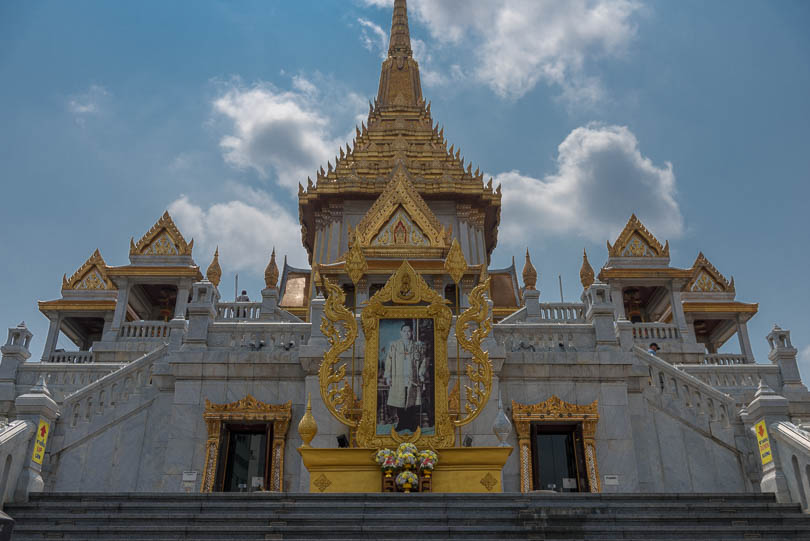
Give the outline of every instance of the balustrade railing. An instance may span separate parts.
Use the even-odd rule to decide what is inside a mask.
[[[592,350],[595,346],[595,333],[592,325],[571,323],[517,323],[515,324],[499,324],[494,326],[494,337],[496,341],[504,346],[507,352],[538,352],[561,351],[585,351]]]
[[[127,340],[154,340],[169,339],[170,328],[168,323],[160,321],[135,321],[122,324],[119,334],[119,338]]]
[[[128,401],[134,396],[140,395],[145,387],[151,387],[151,374],[155,362],[164,355],[168,345],[163,345],[153,351],[86,386],[65,398],[62,410],[68,413],[71,426],[75,426],[81,421],[89,421],[95,416]]]
[[[800,504],[804,513],[810,513],[810,432],[789,422],[777,422],[768,427],[771,437],[776,445],[792,502]]]
[[[312,326],[308,323],[276,322],[231,321],[216,322],[209,327],[208,338],[208,347],[242,348],[259,351],[269,352],[281,355],[290,353],[302,344],[308,343]]]
[[[656,341],[663,342],[680,340],[680,334],[677,326],[673,324],[661,323],[633,323],[633,337],[635,341],[640,342]]]
[[[84,364],[94,362],[94,354],[90,351],[57,351],[50,354],[46,362],[53,363]]]
[[[717,354],[706,354],[702,364],[707,365],[732,365],[747,364],[749,359],[744,355],[736,354],[715,353]]]
[[[219,321],[242,320],[258,320],[261,312],[261,302],[223,302],[216,305],[217,312],[216,319]]]
[[[579,323],[584,321],[584,304],[580,303],[540,303],[540,320],[548,322],[564,322]]]
[[[782,385],[779,365],[749,363],[744,364],[711,365],[707,364],[693,364],[675,365],[681,370],[699,379],[705,383],[732,395],[736,398],[738,403],[747,403],[752,397],[758,386],[760,379],[778,393],[782,391]]]

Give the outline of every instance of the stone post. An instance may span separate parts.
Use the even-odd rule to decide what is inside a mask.
[[[101,339],[106,342],[111,342],[116,341],[121,327],[125,320],[128,302],[129,292],[131,287],[128,278],[124,277],[117,281],[118,290],[116,304],[112,322],[105,336]]]
[[[48,390],[42,375],[37,384],[33,386],[29,392],[18,397],[15,402],[17,418],[33,426],[36,431],[28,445],[24,459],[24,465],[18,479],[14,495],[14,502],[27,502],[31,493],[43,492],[44,484],[41,474],[42,465],[39,461],[34,459],[34,452],[44,437],[50,438],[55,427],[55,422],[59,414],[59,409]],[[47,442],[44,450],[47,451]]]
[[[203,349],[207,347],[208,328],[216,316],[216,303],[219,299],[219,294],[216,287],[206,279],[199,282],[194,283],[192,287],[192,302],[187,306],[188,316],[188,326],[182,346],[183,350]]]
[[[266,288],[261,291],[262,301],[260,312],[260,320],[265,321],[271,321],[275,319],[275,313],[277,309],[279,297],[279,293],[278,288],[274,287]]]
[[[753,364],[755,361],[747,327],[747,323],[743,321],[741,316],[738,313],[737,318],[737,333],[741,354],[746,357],[746,363]]]
[[[526,317],[527,321],[535,321],[539,320],[540,314],[539,299],[540,295],[540,291],[535,289],[526,289],[523,293],[524,304],[526,308]]]
[[[623,287],[619,284],[610,284],[611,299],[614,305],[616,311],[617,319],[626,319],[626,315],[624,306],[623,293]]]
[[[670,294],[671,310],[673,319],[673,323],[677,326],[683,342],[695,342],[695,338],[690,331],[689,326],[686,321],[681,296],[681,287],[685,284],[680,280],[672,280],[670,283]]]
[[[190,284],[184,279],[179,286],[176,301],[174,319],[185,319],[186,315],[186,309],[188,304]]]
[[[798,392],[802,393],[806,393],[807,389],[802,383],[797,362],[797,349],[793,347],[790,338],[790,331],[782,329],[775,325],[771,332],[767,335],[767,339],[770,346],[768,357],[771,362],[779,366],[783,382],[782,393],[789,394]]]
[[[754,396],[754,400],[747,406],[747,412],[741,415],[745,426],[751,430],[754,448],[758,449],[754,427],[758,422],[764,420],[769,434],[772,430],[771,427],[778,421],[789,421],[788,408],[788,400],[782,396],[778,395],[769,387],[764,382],[760,381],[759,386]],[[789,490],[782,466],[779,450],[771,438],[770,444],[772,461],[762,466],[762,477],[760,483],[760,491],[774,493],[778,502],[787,503],[791,502]]]
[[[22,321],[19,325],[8,329],[8,336],[6,344],[1,347],[2,357],[0,361],[0,416],[7,418],[12,410],[16,396],[16,373],[19,366],[32,356],[29,349],[33,335]]]
[[[588,296],[587,302],[588,308],[585,315],[586,322],[591,323],[594,327],[596,338],[596,345],[597,349],[612,348],[618,345],[616,330],[614,327],[615,313],[615,307],[611,299],[610,288],[608,285],[596,280],[588,289],[583,292],[583,296]]]

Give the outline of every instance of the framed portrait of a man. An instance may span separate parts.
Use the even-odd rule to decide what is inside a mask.
[[[432,318],[417,318],[409,319],[392,318],[379,320],[379,340],[376,435],[389,435],[392,429],[403,435],[414,434],[418,427],[423,435],[433,435],[435,430],[434,385],[434,326]]]

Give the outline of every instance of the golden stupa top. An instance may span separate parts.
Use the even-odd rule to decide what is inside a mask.
[[[460,150],[446,142],[443,130],[432,119],[430,106],[422,97],[418,63],[413,59],[408,24],[406,1],[395,0],[392,21],[389,55],[382,63],[378,96],[370,106],[367,122],[356,128],[356,136],[352,143],[340,148],[339,154],[316,173],[315,180],[308,178],[306,187],[299,184],[299,217],[302,227],[302,240],[311,257],[313,250],[317,213],[329,212],[330,204],[349,197],[365,199],[378,197],[386,187],[396,166],[402,163],[407,170],[420,196],[432,199],[451,198],[479,209],[482,215],[488,254],[495,248],[500,215],[501,187],[493,188],[491,179],[486,183],[480,170],[465,162]]]

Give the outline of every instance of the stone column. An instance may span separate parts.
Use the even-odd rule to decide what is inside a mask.
[[[775,325],[772,331],[767,335],[767,339],[770,346],[768,357],[771,362],[779,366],[783,382],[782,393],[788,395],[794,393],[806,393],[807,389],[802,383],[797,363],[797,349],[793,347],[790,338],[790,331],[782,329]]]
[[[528,322],[535,322],[539,320],[540,314],[539,301],[540,291],[535,289],[526,289],[523,293],[524,304],[526,308],[526,318]]]
[[[616,319],[615,308],[615,304],[611,301],[609,285],[596,281],[582,294],[588,296],[588,307],[585,317],[587,322],[593,324],[595,333],[597,349],[603,349],[607,348],[612,349],[618,346],[617,332],[614,326],[614,320]]]
[[[54,351],[58,342],[58,338],[60,330],[62,317],[62,313],[58,311],[55,316],[49,319],[50,321],[48,333],[42,355],[41,360],[43,362],[47,362]]]
[[[187,280],[183,280],[178,288],[174,317],[176,319],[185,319],[186,315],[186,310],[188,303],[190,285]]]
[[[278,288],[274,287],[266,288],[261,291],[262,299],[260,314],[260,320],[265,321],[271,321],[275,319],[275,313],[278,305],[279,293]]]
[[[670,281],[670,294],[671,310],[673,318],[673,322],[678,328],[683,342],[684,340],[691,335],[683,310],[680,287],[684,284],[677,280]]]
[[[777,394],[761,380],[759,386],[754,396],[754,400],[747,406],[747,412],[742,417],[745,426],[751,430],[752,443],[755,450],[754,454],[759,456],[758,445],[755,432],[753,433],[756,423],[764,420],[769,434],[775,422],[784,421],[789,421],[788,410],[788,400]],[[774,493],[779,503],[787,503],[791,502],[789,490],[782,466],[779,450],[771,437],[770,446],[772,459],[769,463],[762,466],[762,477],[760,483],[760,491]],[[757,462],[761,464],[759,458]]]
[[[42,465],[34,457],[35,448],[39,448],[43,438],[51,433],[55,427],[55,421],[59,414],[59,408],[51,396],[44,381],[44,376],[41,376],[39,381],[29,392],[18,397],[15,402],[15,406],[18,418],[33,426],[36,431],[31,440],[24,456],[24,466],[19,476],[14,495],[14,502],[27,502],[31,493],[43,492],[44,482],[41,475]],[[43,453],[47,452],[47,442]]]
[[[613,304],[615,308],[617,319],[626,319],[626,315],[624,306],[623,293],[623,287],[619,284],[610,284],[610,295]]]
[[[743,321],[741,316],[738,313],[737,318],[737,333],[741,354],[746,357],[746,362],[750,364],[755,363],[753,352],[751,345],[747,327],[747,323]]]
[[[106,336],[102,337],[104,341],[111,342],[116,340],[119,331],[126,318],[126,312],[131,285],[128,278],[121,278],[118,284],[118,294],[116,302],[116,307],[113,316],[113,320]]]

